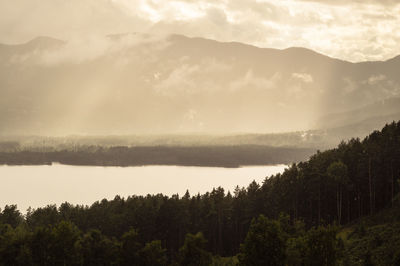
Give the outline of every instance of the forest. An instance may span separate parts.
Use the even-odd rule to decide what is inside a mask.
[[[67,149],[55,150],[52,147],[44,149],[27,149],[19,150],[17,147],[15,150],[0,152],[0,165],[4,164],[11,165],[40,165],[58,163],[72,165],[113,166],[168,165],[199,166],[238,167],[244,165],[260,165],[287,164],[294,161],[300,161],[310,156],[316,150],[309,148],[283,147],[272,147],[260,145],[207,146],[140,146],[136,147],[122,146],[115,146],[107,147],[96,145],[85,146],[72,146]],[[12,142],[8,144],[12,147]]]
[[[51,205],[36,209],[29,209],[26,215],[22,215],[15,205],[6,206],[0,213],[0,265],[400,265],[400,259],[400,121],[386,125],[381,131],[375,131],[362,140],[356,139],[341,142],[336,148],[316,153],[306,161],[292,165],[281,174],[267,177],[261,185],[253,181],[245,188],[237,187],[232,193],[216,188],[202,195],[191,195],[188,190],[185,195],[174,195],[170,197],[161,194],[123,198],[117,196],[112,200],[103,199],[89,206],[73,205],[65,203],[60,206]]]

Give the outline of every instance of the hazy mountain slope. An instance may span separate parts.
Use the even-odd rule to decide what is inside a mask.
[[[35,134],[42,135],[63,134],[83,134],[180,133],[197,132],[208,133],[261,132],[295,131],[309,129],[321,115],[347,111],[383,99],[399,95],[400,76],[396,73],[400,66],[399,57],[383,62],[350,63],[331,58],[303,48],[290,48],[285,50],[265,49],[239,43],[223,43],[200,38],[189,38],[177,35],[156,38],[152,36],[130,34],[126,35],[116,35],[100,40],[62,42],[50,38],[42,37],[20,45],[0,45],[0,128],[2,134]]]
[[[328,128],[341,127],[361,122],[367,120],[372,121],[370,120],[376,121],[372,123],[379,123],[379,121],[391,121],[386,119],[387,118],[393,120],[398,120],[399,115],[400,111],[400,98],[391,98],[372,103],[361,108],[360,108],[345,112],[332,114],[327,115],[320,118],[317,123],[317,128]],[[382,127],[384,125],[379,125],[377,129]]]

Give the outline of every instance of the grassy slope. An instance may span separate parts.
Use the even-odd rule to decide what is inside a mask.
[[[339,236],[344,240],[345,246],[345,257],[348,258],[348,265],[365,265],[366,259],[373,263],[369,265],[399,265],[400,260],[400,201],[398,198],[393,207],[384,210],[371,216],[363,218],[343,228],[339,234]]]

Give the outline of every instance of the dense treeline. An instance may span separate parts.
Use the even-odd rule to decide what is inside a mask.
[[[245,265],[258,265],[250,258],[257,259],[258,255],[246,256],[268,241],[259,241],[260,237],[252,237],[252,234],[264,236],[282,246],[282,250],[273,253],[281,256],[280,261],[295,260],[289,265],[313,265],[307,263],[307,254],[312,257],[324,252],[319,265],[331,265],[329,257],[339,257],[341,243],[336,242],[335,234],[329,224],[341,224],[348,223],[392,205],[399,191],[400,163],[400,121],[386,126],[379,132],[374,132],[362,141],[355,139],[340,144],[337,148],[313,155],[308,161],[290,166],[284,173],[266,178],[262,185],[253,182],[246,188],[237,188],[231,193],[219,188],[205,194],[191,196],[188,192],[180,198],[177,194],[171,197],[161,195],[134,196],[123,199],[117,196],[111,202],[105,199],[90,206],[73,206],[67,203],[63,204],[58,208],[51,206],[28,211],[26,217],[22,217],[13,206],[5,208],[0,216],[0,223],[9,224],[17,236],[19,231],[27,232],[31,235],[40,230],[52,230],[61,224],[79,231],[79,240],[94,232],[109,240],[95,242],[114,241],[116,246],[122,246],[124,235],[135,230],[135,240],[141,248],[151,245],[153,249],[164,249],[168,262],[178,261],[182,260],[182,249],[189,239],[201,246],[204,241],[187,233],[195,234],[201,231],[207,241],[206,250],[194,248],[199,253],[207,257],[208,252],[222,256],[232,256],[238,254],[239,261]],[[23,246],[25,239],[19,247],[18,253],[32,248]],[[300,221],[308,231],[304,231],[296,229]],[[287,213],[286,223],[282,223],[281,213]],[[279,220],[277,226],[271,219]]]
[[[141,265],[145,266],[172,265],[267,265],[334,265],[343,262],[343,242],[336,237],[337,228],[333,226],[313,228],[308,231],[304,230],[304,223],[298,222],[292,225],[288,215],[281,215],[278,220],[270,220],[261,214],[257,219],[253,219],[246,237],[237,256],[224,258],[217,255],[213,256],[207,249],[207,242],[202,233],[186,234],[182,245],[172,257],[163,246],[162,241],[158,240],[142,243],[137,231],[133,229],[123,233],[120,237],[109,237],[105,235],[98,229],[93,229],[83,232],[70,221],[63,220],[52,225],[31,227],[23,222],[15,228],[9,224],[0,224],[0,265]],[[10,214],[18,219],[18,213],[13,206],[7,207],[1,218],[4,219],[6,214]]]
[[[188,146],[184,147],[176,146],[161,146],[133,147],[121,146],[113,147],[91,146],[78,146],[68,150],[52,151],[49,147],[42,150],[17,150],[9,152],[0,152],[0,164],[18,165],[35,164],[45,164],[58,163],[74,165],[119,166],[158,165],[210,166],[235,167],[245,165],[257,165],[286,164],[303,160],[307,158],[316,151],[306,148],[272,147],[256,145],[240,145],[236,146]]]

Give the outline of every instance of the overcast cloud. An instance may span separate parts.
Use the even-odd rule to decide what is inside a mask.
[[[72,40],[117,33],[136,32],[169,34],[174,33],[215,39],[221,41],[238,41],[263,47],[284,48],[295,46],[306,47],[330,56],[351,61],[384,60],[400,54],[400,5],[398,1],[386,0],[282,0],[278,1],[222,0],[178,0],[174,1],[156,0],[0,0],[0,43],[21,43],[38,36],[49,36],[65,40]]]

